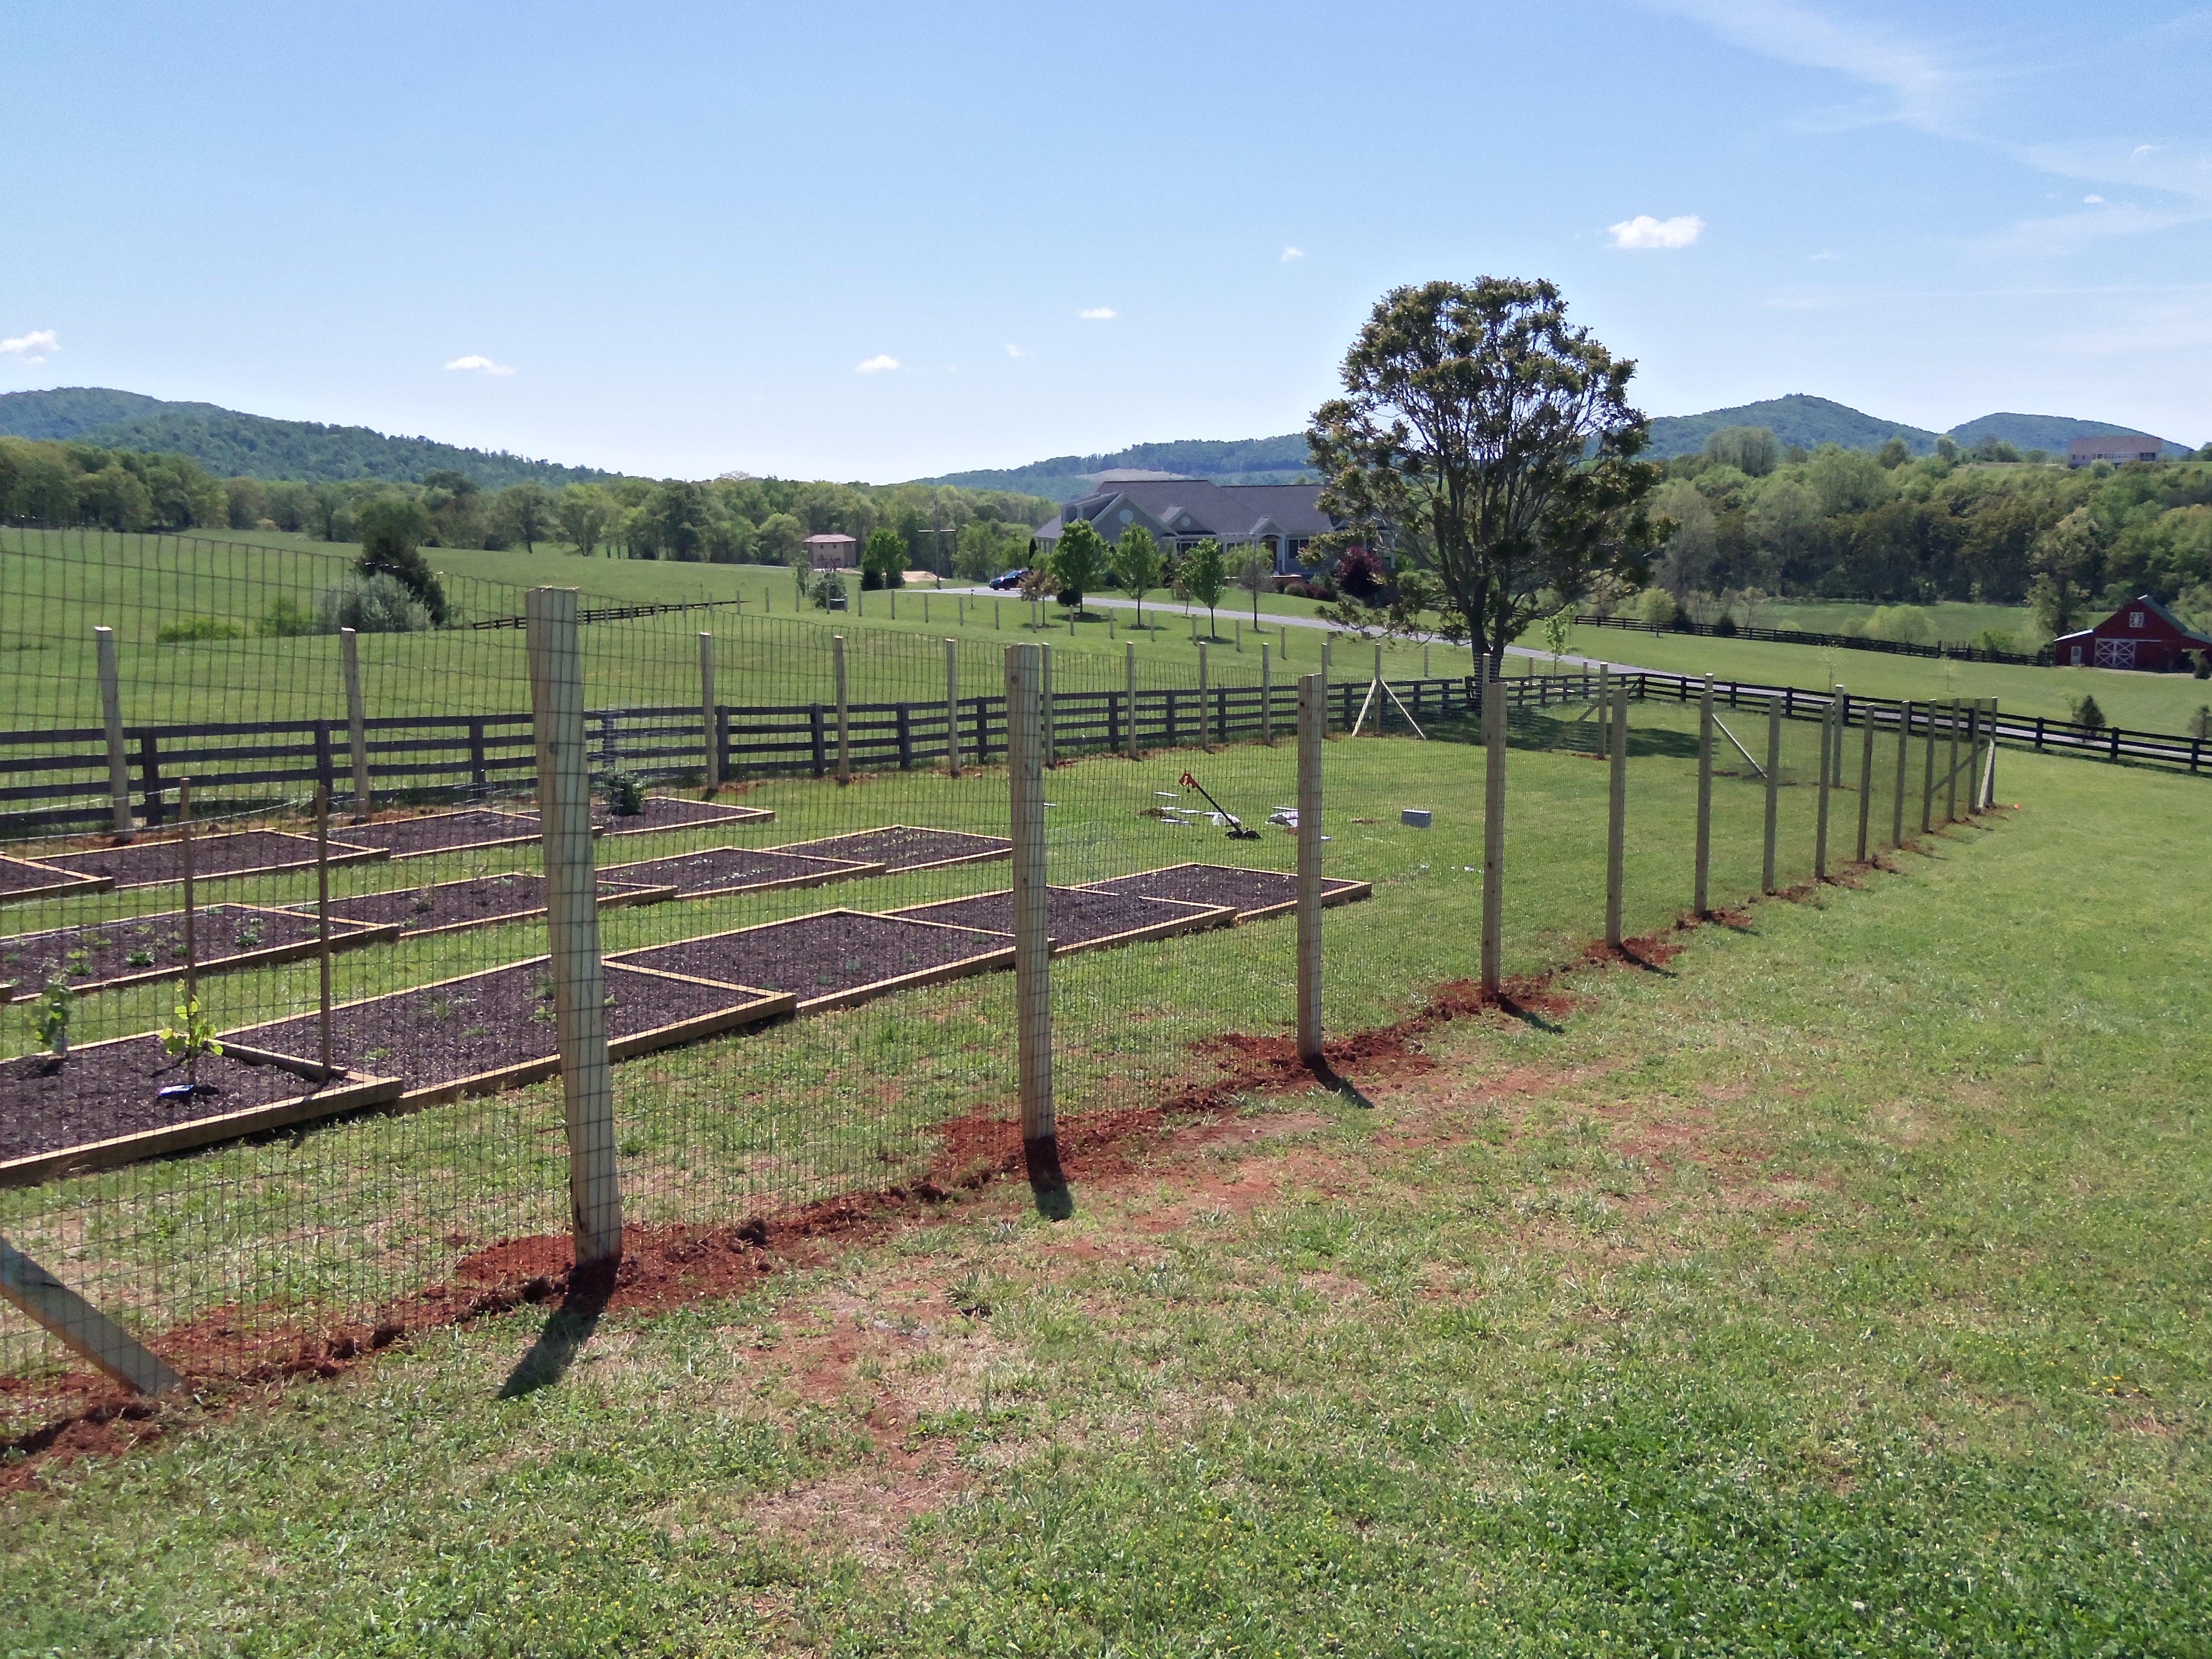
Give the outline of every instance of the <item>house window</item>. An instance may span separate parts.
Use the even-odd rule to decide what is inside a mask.
[[[2138,611],[2130,612],[2129,626],[2132,629],[2141,629],[2144,623],[2144,612]]]

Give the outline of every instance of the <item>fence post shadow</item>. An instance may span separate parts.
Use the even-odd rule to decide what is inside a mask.
[[[593,1334],[611,1297],[615,1284],[615,1262],[609,1261],[574,1268],[568,1277],[568,1287],[558,1307],[550,1310],[532,1346],[515,1364],[495,1396],[501,1400],[518,1399],[560,1381]]]
[[[1024,1139],[1023,1148],[1024,1164],[1037,1211],[1048,1219],[1056,1221],[1070,1218],[1074,1212],[1073,1195],[1060,1157],[1057,1134]]]

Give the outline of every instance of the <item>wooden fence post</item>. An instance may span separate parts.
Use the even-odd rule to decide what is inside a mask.
[[[1610,752],[1609,721],[1611,714],[1612,688],[1609,665],[1601,663],[1599,667],[1597,684],[1595,729],[1598,754],[1603,755]]]
[[[848,674],[844,635],[836,634],[832,638],[833,685],[836,742],[836,776],[840,785],[848,785],[850,781],[849,713]]]
[[[332,984],[328,850],[329,790],[318,787],[316,805],[317,837],[317,904],[319,986],[318,1024],[319,1062],[326,1077],[335,1076],[331,1021]]]
[[[1935,721],[1936,704],[1931,701],[1923,710],[1923,726],[1924,737],[1923,769],[1920,810],[1920,832],[1925,835],[1932,832],[1935,793],[1936,738]]]
[[[1273,740],[1272,706],[1272,645],[1263,641],[1261,647],[1261,738],[1264,745],[1272,747]]]
[[[1041,646],[1020,644],[1007,647],[1006,675],[1006,720],[1012,860],[1020,1130],[1026,1151],[1049,1151],[1056,1137],[1051,1045],[1048,873],[1042,797],[1045,750]]]
[[[1832,695],[1822,715],[1820,729],[1821,749],[1817,786],[1814,873],[1816,881],[1826,880],[1831,799],[1836,767],[1833,738],[1838,707],[1836,697]]]
[[[582,662],[577,629],[577,589],[539,587],[527,594],[526,621],[551,975],[570,1168],[569,1183],[574,1258],[577,1267],[610,1268],[620,1257],[622,1212],[599,939]]]
[[[1138,732],[1138,676],[1136,647],[1134,642],[1125,644],[1125,684],[1127,710],[1127,722],[1126,731],[1126,750],[1127,758],[1133,761],[1139,757],[1139,749]]]
[[[1607,846],[1606,922],[1607,944],[1617,950],[1622,945],[1622,917],[1625,878],[1625,821],[1627,775],[1626,733],[1628,690],[1625,684],[1617,689],[1611,713]]]
[[[961,769],[958,710],[957,642],[954,638],[945,638],[945,642],[947,735],[947,764],[949,775],[958,777]]]
[[[1897,732],[1891,842],[1893,848],[1901,848],[1905,838],[1905,809],[1909,776],[1909,757],[1912,702],[1908,699],[1899,704]]]
[[[1197,647],[1197,672],[1200,744],[1202,750],[1210,752],[1212,744],[1209,736],[1208,684],[1208,647],[1201,641]]]
[[[1480,956],[1481,988],[1493,997],[1499,992],[1502,969],[1502,890],[1504,840],[1506,733],[1504,696],[1501,683],[1486,677],[1481,686],[1480,712],[1486,738],[1483,886]]]
[[[1323,712],[1323,732],[1326,736],[1328,719],[1328,703],[1333,664],[1333,635],[1324,630],[1322,641],[1322,663],[1320,671],[1321,693]]]
[[[116,836],[128,837],[133,830],[125,737],[122,720],[118,653],[112,627],[98,626],[94,628],[112,811],[112,830]]]
[[[1984,729],[1983,717],[1984,699],[1975,698],[1968,704],[1966,720],[1966,764],[1967,789],[1966,815],[1970,818],[1980,811],[1979,794],[1979,754]]]
[[[720,749],[714,681],[714,639],[711,631],[702,631],[698,637],[703,739],[706,755],[704,775],[706,788],[710,792],[719,791],[722,783],[722,757]]]
[[[1948,720],[1948,754],[1946,823],[1956,823],[1960,817],[1958,810],[1958,776],[1959,773],[1960,701],[1954,696],[1950,702]]]
[[[42,1267],[0,1237],[0,1296],[114,1382],[143,1394],[158,1394],[179,1382],[178,1374],[122,1328],[56,1279]]]
[[[1863,865],[1868,861],[1869,854],[1871,796],[1875,749],[1875,705],[1862,703],[1863,737],[1855,860]]]
[[[1999,699],[1991,696],[1988,701],[1989,720],[1989,756],[1984,776],[1983,803],[1984,809],[1993,808],[1995,802],[1995,771],[1998,743]],[[2191,771],[2197,769],[2192,755]]]
[[[343,675],[347,706],[353,785],[353,822],[365,822],[373,813],[373,805],[365,729],[365,710],[360,672],[356,630],[343,627],[339,631]]]
[[[1705,676],[1700,700],[1700,722],[1698,744],[1693,913],[1701,918],[1710,914],[1709,895],[1713,750],[1713,679],[1710,672]]]
[[[1778,813],[1778,776],[1780,764],[1783,704],[1771,694],[1767,700],[1768,725],[1765,769],[1765,785],[1761,887],[1762,893],[1771,895],[1777,890],[1777,847]]]
[[[1319,1061],[1322,1052],[1322,737],[1327,716],[1320,677],[1308,674],[1298,680],[1297,883],[1297,1020],[1298,1055],[1308,1065]]]

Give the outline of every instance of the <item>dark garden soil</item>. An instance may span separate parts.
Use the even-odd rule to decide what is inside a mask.
[[[247,830],[195,837],[192,848],[195,878],[204,879],[237,872],[312,867],[318,859],[315,838],[266,830]],[[181,842],[169,839],[53,855],[40,861],[84,875],[113,877],[118,888],[133,888],[181,882]],[[330,860],[334,864],[356,862],[378,854],[333,837]]]
[[[602,875],[621,881],[659,886],[673,884],[681,898],[768,887],[806,885],[880,872],[875,866],[848,860],[797,856],[781,852],[720,848],[643,862],[605,866]]]
[[[515,872],[389,890],[332,901],[332,918],[363,924],[399,926],[404,933],[487,924],[539,915],[546,908],[546,878],[541,875]],[[602,902],[635,891],[637,883],[602,879],[599,884]]]
[[[84,872],[58,869],[50,865],[9,857],[0,857],[0,896],[75,886],[85,880]]]
[[[1048,889],[1048,934],[1055,949],[1063,949],[1182,920],[1201,927],[1216,913],[1213,906],[1170,902],[1088,889],[1054,887]],[[890,914],[906,918],[1009,933],[1013,925],[1012,891],[1001,891],[906,908]]]
[[[775,851],[811,856],[884,863],[891,872],[1011,855],[1012,842],[1006,838],[976,834],[902,826],[891,826],[781,847]]]
[[[603,825],[605,836],[637,835],[671,830],[732,826],[773,821],[773,811],[668,796],[647,796],[640,812],[625,816],[615,816],[604,803],[594,804],[594,819]]]
[[[331,1024],[335,1063],[384,1077],[398,1077],[409,1092],[552,1056],[558,1051],[552,981],[547,964],[540,960],[334,1009]],[[609,1036],[620,1039],[756,1000],[757,994],[629,972],[609,963],[605,969]],[[318,1018],[313,1014],[226,1034],[253,1048],[312,1060],[320,1054]]]
[[[464,811],[390,817],[366,824],[331,824],[332,842],[384,848],[398,859],[462,848],[510,846],[535,842],[540,835],[540,822],[534,813],[472,809]]]
[[[795,994],[803,1005],[812,1000],[1006,950],[1012,940],[1001,933],[946,927],[932,927],[854,911],[834,910],[714,936],[623,953],[617,960],[658,970]]]
[[[1090,890],[1160,899],[1234,908],[1242,920],[1288,910],[1296,905],[1297,877],[1293,874],[1194,863],[1085,884]],[[1323,902],[1333,895],[1362,890],[1365,884],[1350,880],[1323,880]]]
[[[202,1056],[196,1071],[200,1089],[187,1099],[160,1100],[158,1089],[186,1081],[186,1064],[165,1054],[159,1038],[151,1035],[76,1050],[58,1061],[40,1054],[0,1061],[0,1161],[58,1150],[310,1095],[319,1085],[274,1066],[245,1064],[226,1057]]]
[[[181,911],[55,929],[0,939],[0,980],[15,979],[28,988],[57,975],[77,988],[89,988],[111,980],[181,976],[186,965]],[[317,939],[314,917],[232,905],[216,905],[201,909],[196,915],[194,944],[199,971],[210,972]],[[333,921],[331,933],[334,951],[365,942],[363,928]]]

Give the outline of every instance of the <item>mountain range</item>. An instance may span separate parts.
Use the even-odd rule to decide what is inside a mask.
[[[1897,436],[1917,455],[1930,453],[1942,435],[1969,448],[1987,441],[2008,442],[2023,453],[2037,447],[2057,454],[2075,438],[2133,433],[2123,423],[2009,412],[1985,415],[1942,434],[1869,415],[1833,401],[1804,394],[1793,394],[1740,406],[1652,419],[1650,454],[1659,459],[1698,452],[1714,430],[1736,425],[1769,428],[1784,444],[1810,450],[1832,442],[1847,448],[1875,449]],[[1059,456],[1018,468],[979,470],[946,474],[918,482],[1024,492],[1065,501],[1087,490],[1098,474],[1116,469],[1157,471],[1206,477],[1220,483],[1296,482],[1316,477],[1308,466],[1303,432],[1271,438],[1222,441],[1194,440],[1138,444],[1112,453]],[[2186,446],[2160,439],[2163,454],[2175,459],[2191,453]]]

